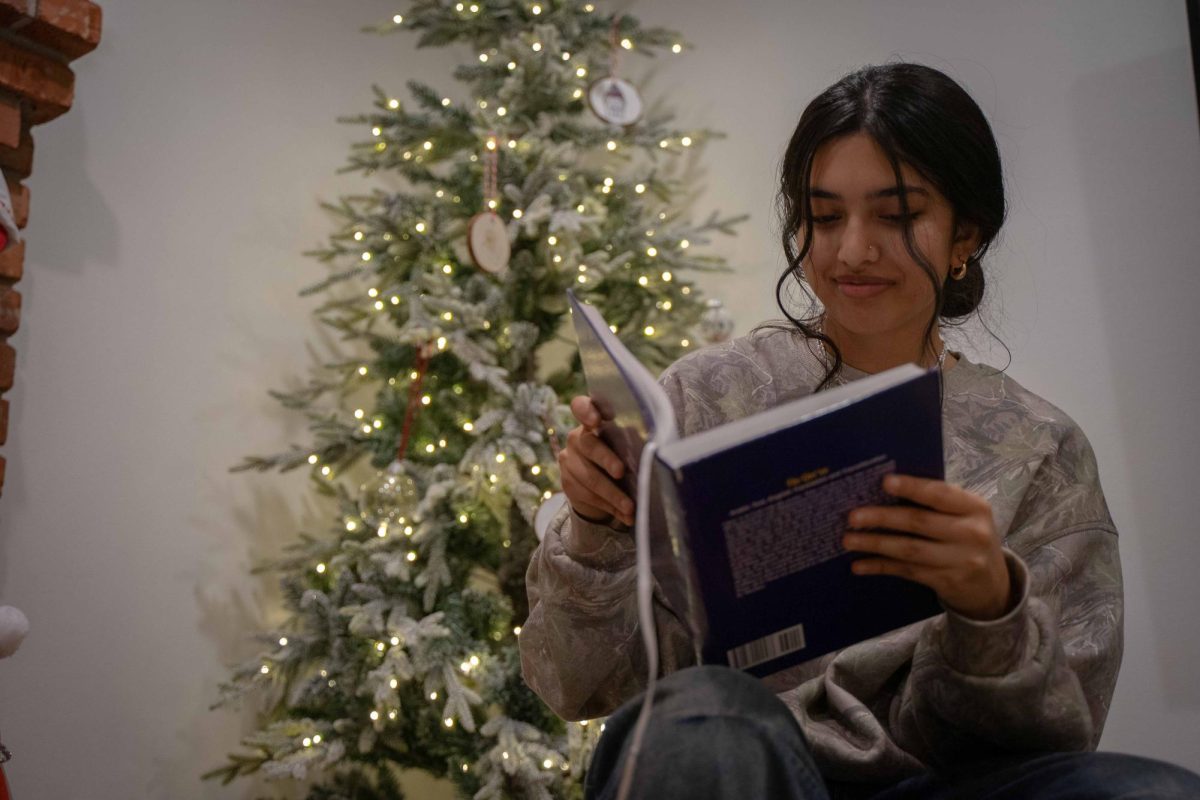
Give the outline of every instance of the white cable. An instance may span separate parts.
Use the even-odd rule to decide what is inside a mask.
[[[647,657],[647,683],[641,708],[635,727],[618,790],[617,800],[627,800],[644,731],[649,720],[657,678],[659,653],[656,631],[652,608],[652,596],[653,580],[651,566],[649,516],[651,475],[657,443],[649,440],[645,445],[641,454],[638,473],[635,524],[636,562],[636,586],[639,622]]]

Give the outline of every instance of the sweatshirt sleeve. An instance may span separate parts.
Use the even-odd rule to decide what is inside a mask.
[[[1116,532],[1102,494],[1094,454],[1082,431],[1072,426],[1061,440],[1057,452],[1043,459],[1020,504],[1006,541],[1005,554],[1013,581],[1015,606],[1002,618],[984,623],[947,611],[924,628],[917,643],[909,675],[892,708],[892,729],[901,747],[931,766],[950,766],[973,757],[1006,753],[1093,750],[1098,743],[1115,685],[1123,650],[1123,591]]]
[[[524,680],[552,710],[568,721],[606,716],[645,687],[647,658],[639,627],[636,598],[636,550],[631,528],[620,523],[608,525],[587,520],[565,504],[551,521],[542,542],[534,552],[525,578],[530,612],[518,638]],[[656,580],[654,588],[653,606],[659,649],[661,676],[693,664],[694,650],[686,625],[669,606]],[[679,428],[683,431],[683,396],[678,378],[668,369],[659,381],[668,394],[675,409]],[[651,536],[666,536],[666,531],[651,530]]]

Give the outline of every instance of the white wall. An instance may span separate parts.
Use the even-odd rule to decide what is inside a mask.
[[[228,475],[239,458],[305,439],[301,422],[284,416],[264,392],[301,377],[320,338],[297,291],[323,271],[300,252],[322,243],[329,224],[316,202],[365,186],[356,176],[334,176],[359,132],[334,120],[369,108],[372,81],[405,98],[404,81],[415,76],[463,99],[449,75],[460,54],[413,49],[411,37],[374,38],[357,30],[398,10],[383,0],[107,0],[104,41],[78,64],[78,99],[72,113],[38,130],[21,329],[0,520],[0,601],[24,608],[34,629],[18,655],[0,664],[0,732],[17,756],[7,769],[16,798],[252,798],[251,786],[200,784],[198,774],[221,763],[249,718],[207,710],[228,664],[254,651],[245,636],[271,614],[271,584],[249,576],[249,565],[280,550],[300,524],[322,524],[305,498],[302,475]],[[679,27],[700,49],[665,62],[645,93],[667,96],[682,121],[727,132],[706,154],[706,190],[695,209],[753,214],[736,238],[713,243],[740,271],[704,282],[734,310],[740,333],[774,312],[773,285],[782,263],[771,212],[779,156],[805,102],[851,67],[898,56],[947,70],[975,95],[994,126],[1006,164],[1012,214],[991,269],[987,321],[1012,351],[1011,375],[1074,415],[1091,439],[1122,541],[1127,607],[1125,661],[1102,747],[1168,759],[1200,771],[1200,650],[1197,501],[1190,479],[1200,431],[1191,414],[1200,386],[1190,370],[1200,361],[1199,297],[1200,146],[1182,0],[1014,2],[907,0],[844,3],[647,1],[626,7],[646,21]],[[968,352],[1003,367],[1007,356],[976,326]]]

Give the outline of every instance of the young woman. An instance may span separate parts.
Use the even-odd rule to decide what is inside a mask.
[[[660,376],[685,436],[908,361],[942,370],[945,482],[894,475],[883,490],[926,507],[863,507],[851,513],[843,546],[866,555],[853,569],[864,580],[893,574],[934,588],[945,610],[939,616],[800,665],[765,682],[725,667],[693,665],[693,647],[677,614],[656,592],[654,609],[662,670],[631,796],[650,798],[1015,798],[1200,797],[1200,776],[1157,761],[1096,752],[1122,655],[1123,600],[1117,535],[1101,489],[1093,451],[1082,430],[1066,413],[991,367],[946,350],[939,328],[974,313],[985,292],[985,258],[1006,214],[1000,157],[990,127],[974,100],[951,78],[922,64],[896,63],[857,70],[823,92],[804,110],[784,157],[779,201],[787,268],[776,289],[787,323],[761,326],[742,338],[687,354]],[[588,773],[588,797],[614,797],[644,683],[647,657],[638,630],[634,585],[633,502],[616,487],[622,465],[597,435],[600,415],[586,396],[570,404],[578,422],[558,460],[568,504],[554,519],[527,572],[530,613],[519,641],[527,683],[565,719],[611,716]],[[803,320],[789,313],[782,297],[793,281],[820,301]],[[870,529],[893,529],[918,537],[872,533]]]

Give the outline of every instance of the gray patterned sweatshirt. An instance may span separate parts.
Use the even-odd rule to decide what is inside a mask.
[[[977,621],[949,612],[810,661],[765,679],[797,718],[823,776],[834,781],[893,782],[931,767],[946,766],[971,758],[1015,752],[1094,749],[1100,737],[1117,676],[1123,648],[1123,594],[1116,531],[1102,493],[1094,453],[1082,430],[1067,414],[988,365],[974,363],[956,352],[957,362],[944,372],[943,435],[946,479],[988,499],[1014,585],[1015,606],[1000,620]],[[591,523],[564,505],[551,523],[527,570],[530,613],[518,638],[526,683],[560,716],[573,720],[605,716],[644,688],[646,664],[635,601],[635,547],[627,526]],[[658,381],[671,399],[683,437],[812,393],[826,370],[813,348],[798,332],[766,329],[688,354],[664,370]],[[654,601],[662,675],[693,664],[694,651],[686,628],[656,587]],[[865,374],[846,365],[842,374],[851,381]]]

